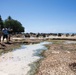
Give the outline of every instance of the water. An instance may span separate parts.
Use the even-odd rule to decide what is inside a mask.
[[[29,65],[30,64],[36,61],[42,57],[38,56],[37,56],[41,51],[47,49],[44,45],[43,47],[44,44],[49,44],[49,42],[44,42],[37,44],[35,44],[31,45],[33,44],[27,45],[22,45],[20,49],[17,49],[12,52],[7,53],[2,55],[0,58],[0,75],[26,75],[29,70],[31,69]]]
[[[76,44],[76,41],[65,41],[64,44]]]

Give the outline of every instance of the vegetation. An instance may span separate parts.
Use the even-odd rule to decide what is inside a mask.
[[[7,16],[9,17],[7,19],[3,21],[0,15],[0,23],[1,27],[0,28],[2,29],[4,27],[12,29],[14,34],[24,32],[24,28],[21,23],[17,20],[12,19],[11,16]]]
[[[0,30],[2,30],[3,26],[4,28],[2,17],[1,19],[1,14],[0,16]]]
[[[62,33],[58,33],[58,36],[61,37],[62,35]]]
[[[69,34],[71,33],[34,33],[30,32],[32,33],[24,33],[25,37],[30,38],[31,37],[35,37],[39,38],[40,37],[45,38],[51,36],[56,36],[60,37],[64,36],[67,37],[72,36],[76,36],[76,34],[75,33]]]

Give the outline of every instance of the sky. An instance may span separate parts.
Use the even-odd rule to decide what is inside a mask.
[[[38,33],[67,33],[76,32],[76,0],[0,0],[0,14],[3,20],[7,19],[9,15],[10,16],[14,19],[17,20],[22,23],[22,25],[25,29],[25,33],[29,32]]]

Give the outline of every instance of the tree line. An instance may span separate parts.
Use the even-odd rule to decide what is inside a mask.
[[[20,33],[24,32],[24,28],[21,23],[17,20],[11,18],[11,16],[7,16],[9,17],[3,21],[1,15],[0,16],[0,29],[1,31],[4,27],[12,29],[14,34],[19,33]]]
[[[73,37],[76,36],[76,33],[70,33],[72,34],[68,33],[35,33],[29,32],[31,33],[27,33],[23,34],[26,36],[24,37],[29,37],[30,39],[31,35],[33,37],[41,37],[46,38],[44,37],[55,36],[53,37],[57,36],[60,37],[64,36],[69,37],[69,36]]]

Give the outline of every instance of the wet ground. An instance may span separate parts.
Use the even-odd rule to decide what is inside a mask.
[[[46,49],[46,47],[42,45],[50,43],[48,42],[42,42],[37,44],[22,45],[20,48],[12,50],[12,51],[6,53],[2,53],[2,55],[0,57],[0,75],[28,75],[26,74],[30,75],[29,74],[28,72],[32,69],[31,68],[29,65],[38,60],[41,58],[39,55],[41,52],[41,51]]]

